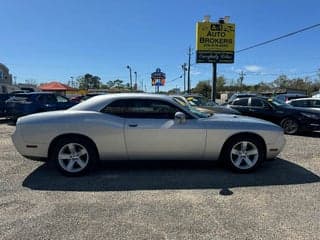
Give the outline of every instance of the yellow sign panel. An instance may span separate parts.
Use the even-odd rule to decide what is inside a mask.
[[[197,22],[196,41],[196,50],[199,51],[226,51],[226,52],[230,51],[234,52],[235,30],[235,24],[224,23],[220,24],[221,23],[201,22]]]

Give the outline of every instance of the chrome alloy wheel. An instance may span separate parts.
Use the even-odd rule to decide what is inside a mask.
[[[58,161],[60,166],[66,171],[72,173],[76,173],[82,171],[88,165],[89,161],[89,154],[86,148],[82,145],[78,143],[68,143],[61,148],[58,154]]]
[[[231,161],[232,163],[236,168],[244,170],[252,168],[257,162],[259,158],[259,151],[256,145],[250,142],[246,141],[242,141],[237,143],[232,147],[232,149],[230,155]]]

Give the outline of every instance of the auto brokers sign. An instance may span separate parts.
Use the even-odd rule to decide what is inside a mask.
[[[199,22],[198,22],[196,26],[196,63],[234,63],[234,52],[235,28],[235,24],[225,23]]]

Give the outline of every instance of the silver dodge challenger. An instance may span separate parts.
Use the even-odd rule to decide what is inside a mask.
[[[33,114],[18,119],[15,131],[12,136],[13,143],[20,154],[29,159],[45,159],[53,162],[63,174],[73,176],[85,174],[99,161],[108,160],[205,160],[209,161],[220,160],[233,170],[239,172],[249,172],[257,169],[264,160],[275,158],[284,147],[285,141],[282,128],[269,122],[253,118],[236,115],[218,114],[211,116],[199,112],[191,112],[168,96],[149,94],[141,94],[129,93],[127,94],[114,94],[97,96],[83,102],[67,110]]]

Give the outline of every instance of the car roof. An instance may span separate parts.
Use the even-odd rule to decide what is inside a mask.
[[[42,95],[51,94],[55,94],[52,92],[28,92],[26,93],[16,93],[15,95],[19,96],[20,95]]]
[[[297,93],[282,93],[284,94],[279,94],[275,97],[280,96],[307,96],[305,94]]]
[[[287,102],[299,101],[306,100],[317,100],[317,98],[300,98],[296,99],[293,99]],[[319,99],[318,98],[318,100],[319,100]]]
[[[243,97],[235,98],[232,102],[237,100],[248,99],[252,98],[256,99],[260,99],[263,100],[268,101],[269,98],[268,97],[258,96],[247,96]]]
[[[114,94],[107,94],[95,96],[74,106],[74,107],[70,108],[70,110],[83,110],[96,111],[100,111],[107,104],[113,101],[117,100],[134,98],[141,99],[166,100],[165,101],[175,104],[173,105],[177,105],[177,103],[170,97],[166,95],[155,94],[143,93],[116,93]]]

